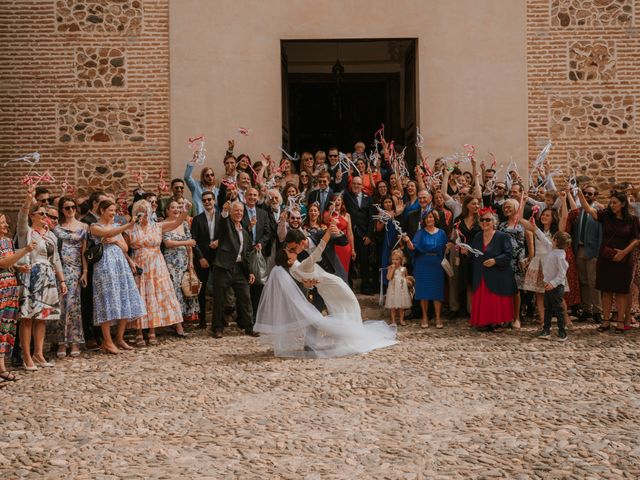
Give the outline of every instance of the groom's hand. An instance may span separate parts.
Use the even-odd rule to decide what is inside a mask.
[[[302,283],[305,288],[310,289],[314,288],[318,283],[318,282],[319,281],[310,279],[311,280],[304,280]]]
[[[249,285],[253,285],[255,281],[255,275],[253,274],[249,274],[249,278],[248,279]]]

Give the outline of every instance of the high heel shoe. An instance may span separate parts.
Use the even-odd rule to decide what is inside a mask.
[[[40,361],[38,360],[34,357],[32,357],[33,363],[42,368],[50,368],[54,367],[54,364],[45,360],[46,361]]]
[[[23,362],[23,369],[27,371],[37,371],[38,369],[39,368],[35,365],[35,361],[34,360],[34,365],[30,367],[26,365],[27,364]]]

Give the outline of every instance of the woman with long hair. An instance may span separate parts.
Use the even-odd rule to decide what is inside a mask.
[[[281,173],[282,178],[280,183],[282,187],[288,184],[293,184],[294,186],[299,184],[299,177],[295,172],[295,168],[293,164],[289,158],[285,157],[281,159],[279,168]]]
[[[174,289],[177,298],[182,308],[182,315],[184,321],[194,322],[199,320],[199,314],[200,310],[197,295],[189,297],[185,297],[182,290],[182,281],[187,270],[194,268],[193,263],[193,253],[192,248],[196,245],[196,241],[192,238],[190,229],[187,221],[184,221],[174,229],[170,231],[165,231],[162,237],[165,248],[164,252],[164,256]],[[174,200],[168,205],[166,217],[168,221],[173,221],[177,219],[184,210],[184,207]]]
[[[356,255],[354,245],[354,239],[350,215],[346,210],[341,194],[334,194],[329,205],[324,214],[323,223],[328,226],[334,221],[339,231],[346,236],[348,243],[345,245],[334,245],[334,249],[346,273],[348,274],[351,260],[355,260]]]
[[[476,236],[481,230],[478,219],[479,218],[480,202],[478,198],[469,195],[464,198],[460,215],[454,220],[454,230],[450,236],[454,241],[458,240],[463,243],[470,244]],[[466,249],[460,248],[455,251],[452,264],[454,268],[454,275],[452,278],[452,292],[457,293],[465,292],[466,304],[463,308],[468,311],[471,307],[473,274],[474,258]],[[450,299],[453,305],[459,305],[459,299]],[[440,195],[444,197],[440,191]]]
[[[624,192],[616,192],[612,194],[607,208],[598,211],[586,200],[582,191],[578,188],[578,194],[582,208],[593,218],[602,224],[602,242],[596,266],[596,288],[602,293],[603,321],[599,329],[602,333],[610,328],[612,304],[614,293],[618,318],[615,333],[624,334],[625,317],[628,311],[629,296],[633,270],[632,253],[640,241],[640,228],[637,217],[630,213],[628,197]]]
[[[501,232],[505,233],[510,237],[512,246],[512,256],[511,266],[518,289],[514,296],[514,315],[513,328],[521,328],[520,314],[521,300],[520,291],[524,286],[524,276],[526,269],[528,263],[533,256],[533,237],[530,232],[526,232],[519,222],[524,204],[514,199],[508,199],[503,203],[502,210],[506,218],[498,227]],[[526,255],[525,242],[529,242],[529,251],[531,256],[527,260]]]
[[[392,250],[397,246],[400,233],[393,222],[384,223],[375,219],[374,224],[374,231],[376,234],[376,245],[379,251],[380,267],[382,270],[382,282],[384,286],[388,285],[388,281],[386,278],[386,270],[390,262],[390,255]],[[399,221],[401,217],[397,212],[395,201],[392,196],[386,195],[380,202],[381,208],[392,218]]]
[[[313,203],[308,206],[307,216],[304,223],[303,228],[308,234],[313,234],[318,232],[327,228],[326,224],[322,223],[320,212],[320,208],[318,203]]]
[[[16,335],[20,302],[19,293],[20,289],[15,272],[26,273],[31,268],[28,264],[16,265],[20,260],[34,250],[37,242],[33,241],[23,248],[15,251],[12,239],[8,236],[9,226],[5,214],[0,214],[0,387],[5,385],[9,381],[16,381],[16,376],[6,370],[5,359],[10,357],[13,349]]]
[[[17,234],[20,246],[35,242],[35,247],[29,254],[28,260],[31,267],[29,271],[22,274],[23,294],[20,303],[20,338],[25,370],[32,371],[39,367],[53,367],[53,364],[47,361],[44,355],[44,346],[46,322],[57,322],[60,318],[60,299],[68,292],[57,247],[58,240],[51,230],[51,224],[48,220],[46,207],[40,204],[34,204],[34,189],[29,187],[26,199],[18,214]],[[32,336],[34,341],[34,349],[32,355],[31,346]]]
[[[88,266],[84,255],[87,245],[88,225],[76,219],[77,204],[74,198],[66,196],[59,199],[58,208],[61,220],[54,230],[60,246],[60,255],[64,276],[68,291],[61,301],[61,316],[56,328],[58,340],[58,348],[57,355],[60,359],[66,356],[67,347],[70,347],[70,356],[76,356],[80,354],[79,346],[84,343],[84,336],[82,324],[81,305],[81,289],[87,287]]]

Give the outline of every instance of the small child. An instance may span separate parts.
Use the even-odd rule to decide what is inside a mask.
[[[401,249],[396,249],[391,254],[391,263],[388,268],[387,276],[388,284],[385,303],[385,308],[390,309],[391,325],[396,325],[396,315],[399,317],[398,322],[401,326],[405,326],[404,315],[404,310],[411,307],[412,303],[411,297],[409,291],[409,286],[407,270],[404,266],[405,262],[405,258]]]
[[[558,341],[563,342],[567,340],[567,335],[565,327],[565,318],[563,304],[563,298],[566,281],[566,275],[568,268],[565,250],[571,243],[571,236],[565,232],[557,232],[553,237],[552,243],[541,230],[537,230],[536,234],[539,240],[547,243],[551,243],[552,250],[546,255],[543,265],[543,275],[545,287],[544,298],[544,323],[543,330],[538,338],[545,339],[550,339],[551,320],[554,315],[557,319],[558,329]]]

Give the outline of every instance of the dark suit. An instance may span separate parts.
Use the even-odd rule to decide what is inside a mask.
[[[329,187],[327,192],[326,199],[324,203],[321,202],[321,190],[316,190],[312,191],[309,195],[308,205],[310,205],[317,202],[320,206],[320,210],[321,218],[326,210],[334,194],[333,189]]]
[[[360,202],[358,206],[358,196],[349,191],[344,191],[343,198],[345,207],[351,218],[352,226],[354,237],[354,245],[356,253],[356,262],[361,280],[361,289],[362,293],[372,293],[371,282],[378,274],[371,271],[370,258],[373,253],[373,244],[365,245],[364,238],[366,237],[371,240],[372,234],[372,198],[363,193]]]
[[[198,295],[200,310],[200,326],[206,327],[206,294],[207,286],[211,270],[216,253],[216,250],[209,247],[212,237],[209,230],[209,226],[205,211],[194,217],[191,226],[191,236],[197,242],[193,250],[195,259],[194,264],[197,275],[202,283],[202,287]],[[215,235],[220,225],[220,214],[215,210],[213,239]],[[199,261],[204,258],[209,264],[210,268],[202,268]]]
[[[217,231],[214,239],[219,241],[217,252],[214,259],[212,272],[214,280],[214,301],[216,306],[213,323],[213,331],[223,332],[224,326],[224,315],[223,308],[225,293],[228,288],[233,288],[236,297],[237,323],[247,333],[251,333],[253,323],[252,318],[253,314],[248,279],[249,274],[248,263],[248,255],[252,245],[251,236],[243,227],[239,233],[231,219],[229,214],[228,218],[220,217],[220,227]],[[241,241],[240,234],[242,235],[242,250],[240,250]],[[240,261],[235,261],[240,253]]]
[[[483,255],[474,258],[472,289],[475,292],[479,286],[482,278],[490,291],[498,295],[507,296],[515,295],[517,288],[514,273],[511,267],[512,251],[512,245],[509,235],[497,230]],[[479,231],[476,235],[471,244],[472,247],[481,251],[483,246],[483,233]],[[483,266],[483,262],[489,259],[495,259],[496,263],[493,267],[487,267]]]
[[[343,172],[342,179],[340,182],[336,182],[336,176],[339,170],[343,168],[339,163],[334,166],[328,165],[328,172],[330,173],[331,177],[330,187],[334,192],[338,193],[347,190],[349,172]]]
[[[245,206],[245,213],[241,223],[244,229],[249,232],[251,239],[251,250],[253,251],[258,243],[262,245],[262,253],[265,258],[269,256],[271,249],[272,237],[271,222],[269,218],[269,214],[263,209],[256,205],[255,210],[256,217],[255,232],[254,236],[254,228],[251,227],[250,222],[249,208]],[[253,313],[253,318],[254,324],[260,299],[264,285],[256,283],[250,286],[250,291]]]

